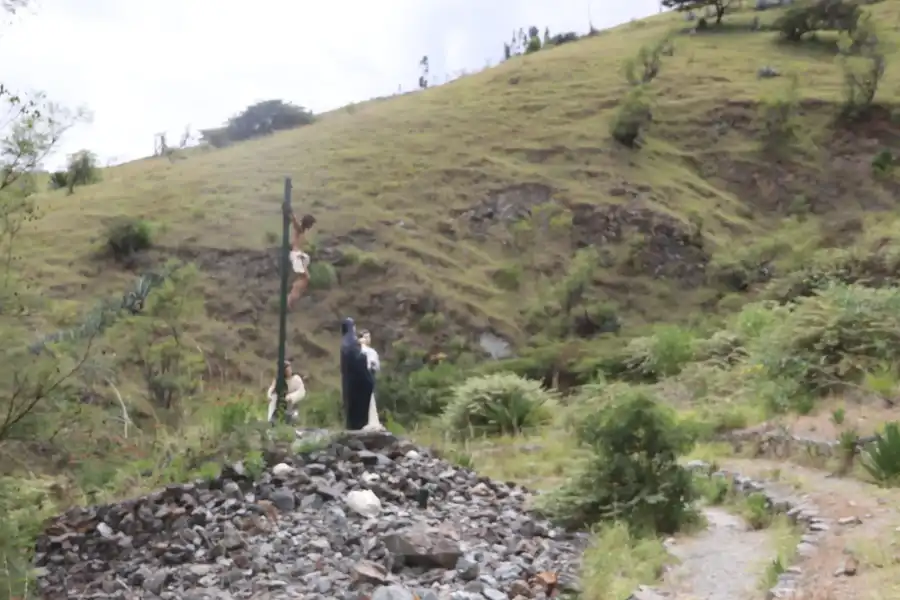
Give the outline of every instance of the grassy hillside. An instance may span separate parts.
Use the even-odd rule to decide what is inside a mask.
[[[770,28],[780,11],[726,13],[723,25],[691,33],[682,14],[664,14],[510,61],[435,89],[335,110],[312,125],[224,148],[192,150],[176,160],[148,159],[108,169],[98,184],[38,195],[39,215],[16,238],[14,272],[24,282],[28,311],[0,313],[0,327],[17,344],[78,323],[99,299],[122,294],[140,273],[179,258],[198,269],[156,295],[150,315],[126,318],[95,342],[90,368],[55,406],[9,444],[0,440],[0,462],[61,504],[133,492],[165,479],[187,478],[209,459],[229,450],[221,440],[261,405],[277,350],[277,256],[283,176],[293,177],[295,208],[315,214],[313,287],[289,316],[289,354],[314,394],[335,386],[339,321],[348,314],[370,330],[388,365],[413,349],[424,355],[440,352],[461,365],[486,363],[478,337],[486,330],[509,340],[525,359],[498,365],[541,377],[564,370],[569,383],[585,383],[600,367],[609,375],[649,347],[636,370],[661,398],[706,421],[705,431],[745,425],[765,412],[812,409],[812,399],[836,379],[889,369],[894,296],[833,293],[820,305],[811,300],[795,318],[768,308],[737,309],[758,298],[786,300],[808,295],[818,281],[831,278],[875,285],[897,282],[898,177],[873,165],[900,140],[900,61],[896,60],[900,0],[868,4],[889,54],[875,108],[861,121],[839,120],[846,82],[831,35],[788,45]],[[803,347],[808,324],[833,313],[840,332],[872,324],[854,313],[857,300],[878,317],[878,348],[845,372],[838,368],[788,387],[798,374],[770,360],[775,347],[786,359],[830,360],[829,351]],[[487,472],[553,488],[571,461],[572,434],[557,426],[544,436],[534,454],[492,442],[477,466]],[[622,73],[626,62],[669,35],[674,51],[663,55],[659,74],[645,86],[654,113],[640,150],[613,142],[609,132],[631,88]],[[104,255],[107,225],[123,215],[151,223],[153,247],[125,266]],[[766,115],[785,105],[796,139],[766,146]],[[152,362],[157,384],[179,389],[188,406],[160,407],[164,392],[148,390],[146,367]],[[385,376],[384,402],[408,401]],[[442,385],[453,377],[428,372],[423,387]],[[128,405],[136,428],[122,431],[121,406]],[[585,394],[603,402],[622,388],[600,393],[590,386]],[[637,340],[660,324],[680,325]],[[781,75],[759,76],[767,66]]]
[[[898,129],[888,118],[854,130],[836,130],[828,124],[841,93],[841,70],[824,44],[782,45],[773,31],[749,31],[752,11],[727,16],[725,30],[679,36],[651,89],[658,107],[646,147],[640,153],[618,147],[609,137],[609,122],[627,89],[621,66],[643,46],[686,24],[681,15],[664,15],[606,31],[590,39],[514,59],[492,69],[425,92],[336,111],[314,125],[225,149],[193,153],[185,160],[152,159],[109,169],[103,182],[67,196],[61,192],[39,198],[45,214],[28,233],[22,266],[29,280],[52,297],[75,305],[121,288],[133,275],[90,255],[102,238],[104,221],[119,215],[140,216],[155,224],[155,247],[147,264],[172,256],[196,262],[205,278],[207,316],[195,323],[197,340],[212,354],[228,348],[227,370],[255,380],[275,356],[277,278],[273,255],[283,175],[294,177],[296,207],[317,215],[316,262],[333,264],[337,279],[330,288],[312,291],[290,317],[291,352],[315,386],[328,381],[333,371],[338,317],[355,315],[386,348],[399,338],[429,350],[473,346],[477,332],[489,328],[521,344],[527,339],[525,312],[564,273],[576,247],[593,243],[602,253],[585,305],[610,304],[629,328],[661,319],[685,318],[698,308],[709,310],[730,290],[715,282],[710,269],[765,238],[782,237],[792,247],[833,239],[849,218],[868,208],[891,208],[895,181],[873,181],[869,161]],[[759,151],[757,103],[784,90],[787,78],[758,79],[757,70],[766,65],[799,77],[804,150],[780,162]],[[564,214],[551,227],[514,235],[514,220],[535,206],[548,204]],[[890,61],[879,99],[889,101],[897,90],[893,75],[900,66]],[[871,8],[886,22],[897,21],[898,4],[886,1]],[[805,222],[784,219],[791,211],[804,213]],[[329,273],[319,273],[321,286],[328,285]],[[768,21],[776,12],[759,13]]]

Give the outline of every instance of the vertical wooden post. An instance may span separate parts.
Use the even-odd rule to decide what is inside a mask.
[[[278,354],[278,361],[276,369],[276,386],[277,402],[274,418],[275,422],[283,422],[286,410],[286,402],[287,384],[285,376],[287,312],[288,280],[291,269],[290,258],[291,247],[290,242],[292,211],[291,201],[292,183],[290,177],[286,177],[284,186],[283,215],[283,229],[280,267],[280,300]]]

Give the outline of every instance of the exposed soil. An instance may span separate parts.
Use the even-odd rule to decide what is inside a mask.
[[[865,119],[854,124],[833,123],[834,105],[821,102],[804,102],[800,109],[800,115],[831,120],[832,124],[824,139],[816,140],[815,149],[794,150],[787,152],[779,159],[749,150],[744,154],[717,150],[716,143],[737,132],[747,139],[762,139],[757,104],[748,102],[728,102],[711,111],[702,119],[680,125],[700,135],[686,136],[692,140],[690,149],[703,153],[691,161],[696,171],[715,185],[730,192],[747,204],[752,213],[769,214],[773,212],[782,214],[809,213],[821,215],[838,210],[855,209],[884,209],[894,206],[894,199],[900,190],[900,180],[890,176],[873,178],[872,160],[884,148],[895,148],[900,134],[900,125],[891,119],[889,108],[878,107]]]

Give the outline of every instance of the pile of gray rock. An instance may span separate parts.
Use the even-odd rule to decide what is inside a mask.
[[[587,541],[585,534],[569,534],[528,512],[529,493],[521,487],[491,480],[437,458],[429,451],[384,433],[335,437],[322,448],[298,454],[284,452],[268,457],[266,470],[253,478],[241,463],[228,466],[216,480],[169,486],[150,495],[121,503],[72,510],[51,521],[37,543],[36,563],[41,597],[53,599],[72,598],[222,600],[238,598],[420,600],[543,599],[578,591],[578,563]]]

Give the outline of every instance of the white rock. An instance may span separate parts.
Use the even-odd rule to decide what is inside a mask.
[[[351,510],[363,516],[370,518],[376,517],[382,511],[382,506],[380,501],[376,495],[370,490],[355,490],[348,493],[346,503]]]
[[[280,477],[293,474],[296,471],[295,468],[285,463],[279,463],[272,468],[272,473],[276,476]]]

